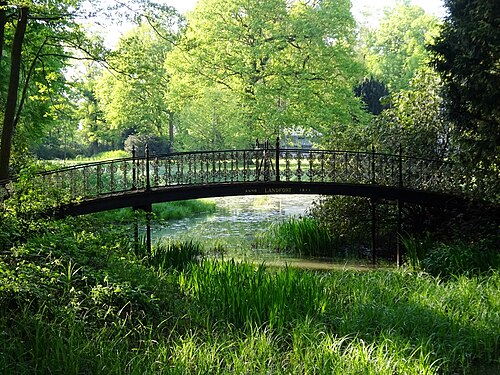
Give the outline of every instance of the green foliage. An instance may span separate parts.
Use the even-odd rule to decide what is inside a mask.
[[[198,200],[191,200],[171,202],[166,202],[153,205],[153,220],[162,221],[166,221],[176,219],[180,219],[193,216],[211,213],[215,212],[216,206],[213,201],[202,199]],[[134,211],[128,207],[124,209],[112,210],[94,214],[91,216],[105,222],[125,222],[132,223],[136,218]]]
[[[371,239],[370,234],[370,208],[368,199],[357,197],[335,196],[323,197],[312,206],[309,211],[310,215],[321,224],[320,225],[327,228],[333,235],[335,239],[335,254],[339,256],[345,255],[357,257],[360,249],[364,249],[369,248]]]
[[[127,152],[123,150],[115,150],[113,151],[106,151],[99,153],[95,155],[91,158],[88,160],[97,161],[110,160],[114,159],[130,157],[131,155]]]
[[[165,248],[154,255],[156,264],[148,264],[152,259],[135,257],[123,229],[106,227],[91,218],[71,218],[63,221],[48,222],[37,232],[25,237],[24,243],[12,247],[0,257],[0,373],[100,373],[244,373],[253,372],[286,373],[312,373],[423,374],[462,372],[478,363],[494,366],[499,353],[500,301],[498,295],[500,276],[497,271],[485,276],[451,278],[445,281],[422,274],[393,271],[315,273],[288,268],[268,269],[262,266],[210,260],[191,264],[180,272],[172,272],[162,265]]]
[[[448,9],[447,16],[436,41],[430,48],[434,56],[433,62],[443,81],[445,104],[449,120],[455,124],[455,134],[460,146],[463,159],[474,166],[483,166],[490,170],[497,181],[500,162],[500,70],[499,66],[500,52],[500,23],[498,2],[491,0],[470,1],[462,0],[446,0],[445,4]],[[494,187],[498,190],[498,184]]]
[[[470,276],[489,272],[500,269],[500,253],[497,248],[498,238],[494,236],[485,238],[476,242],[467,242],[463,240],[458,240],[448,243],[437,242],[432,240],[431,235],[427,235],[420,239],[413,237],[407,237],[402,240],[405,249],[407,265],[414,270],[422,270],[436,276],[445,277],[464,275]]]
[[[233,262],[206,261],[200,266],[195,266],[179,276],[179,281],[181,289],[193,297],[195,302],[201,309],[198,313],[196,319],[202,320],[208,318],[213,321],[223,320],[228,324],[237,328],[243,328],[250,329],[264,325],[280,331],[292,325],[294,321],[303,320],[305,316],[311,318],[323,313],[328,303],[327,296],[322,293],[324,287],[323,280],[309,273],[304,273],[291,268],[287,268],[273,272],[267,272],[263,265],[257,267],[246,264],[240,264]],[[292,296],[302,296],[293,300]]]
[[[221,90],[211,87],[203,87],[198,94],[183,101],[182,107],[176,107],[178,111],[175,117],[176,136],[175,141],[175,148],[179,150],[209,150],[239,148],[248,148],[255,140],[252,133],[243,125],[245,117],[241,111],[241,104],[234,95],[226,90]]]
[[[388,107],[387,103],[387,99],[389,92],[385,84],[377,80],[370,76],[370,79],[366,79],[359,85],[354,89],[356,96],[360,97],[363,102],[365,106],[365,110],[374,115],[379,115],[382,111],[384,109]]]
[[[484,240],[474,244],[463,242],[457,242],[449,244],[438,244],[429,250],[427,256],[421,261],[422,269],[431,274],[445,276],[456,275],[460,275],[464,274],[469,275],[484,273],[493,269],[500,270],[500,253],[497,247],[498,241],[492,243],[492,240]]]
[[[438,19],[429,15],[419,6],[411,5],[407,2],[400,2],[392,8],[386,11],[385,16],[376,30],[371,31],[368,35],[363,52],[369,72],[386,84],[391,92],[395,93],[402,89],[408,89],[411,81],[419,70],[428,62],[429,54],[426,50],[426,44],[430,43],[437,33],[438,27]]]
[[[290,3],[283,0],[261,1],[245,1],[237,0],[225,1],[205,0],[198,3],[194,11],[188,14],[188,25],[180,42],[167,58],[167,67],[172,76],[169,96],[170,106],[179,113],[178,121],[187,121],[194,118],[204,119],[200,124],[183,122],[176,125],[187,134],[193,125],[192,135],[202,136],[200,143],[220,143],[221,139],[227,142],[225,129],[231,129],[233,136],[242,136],[241,141],[251,138],[269,138],[288,129],[301,127],[309,131],[315,130],[326,136],[339,131],[364,117],[351,89],[361,75],[361,68],[354,56],[354,22],[348,1],[323,1],[316,4],[300,2]],[[221,107],[213,102],[221,97]],[[202,103],[202,108],[195,108],[197,102]],[[199,132],[205,126],[205,133]]]
[[[295,255],[301,256],[334,257],[337,255],[333,236],[328,228],[316,219],[309,217],[300,217],[298,218],[291,218],[285,221],[271,224],[268,230],[262,232],[257,240],[257,246],[261,246],[281,252],[288,252]]]
[[[397,154],[401,145],[404,154],[420,157],[438,159],[449,157],[452,147],[450,140],[452,130],[450,124],[444,117],[442,113],[443,100],[440,94],[441,82],[438,76],[431,69],[427,68],[416,72],[407,89],[403,89],[391,95],[389,99],[390,107],[386,109],[376,118],[375,122],[369,131],[372,143],[379,150]]]
[[[190,200],[174,202],[169,202],[153,205],[153,212],[156,219],[162,221],[185,218],[186,217],[190,217],[201,214],[206,214],[215,212],[216,206],[215,202],[203,199],[197,200]]]
[[[174,25],[179,16],[170,12],[161,15],[165,18],[162,23],[155,25],[145,20],[121,38],[117,48],[109,60],[110,65],[115,71],[103,71],[95,83],[95,95],[103,112],[108,129],[120,134],[154,135],[168,139],[170,113],[163,98],[169,83],[169,76],[164,67],[163,63],[176,38]]]
[[[185,268],[190,264],[198,262],[204,254],[204,251],[201,243],[190,241],[172,241],[168,239],[157,242],[153,247],[151,254],[146,256],[145,263],[160,270],[165,271],[169,269],[181,270]]]
[[[162,138],[158,136],[149,134],[145,134],[141,135],[129,135],[126,139],[124,143],[124,149],[127,154],[130,155],[132,154],[132,150],[135,149],[135,156],[144,156],[146,146],[148,146],[150,155],[159,154],[157,155],[169,153],[171,149],[171,146],[166,138]]]
[[[406,264],[410,269],[415,270],[422,270],[422,262],[427,256],[430,250],[433,245],[433,241],[431,235],[427,232],[426,235],[419,239],[413,236],[406,236],[401,238],[401,242],[404,248],[405,252]]]
[[[55,1],[9,2],[7,14],[9,21],[1,40],[2,52],[5,47],[6,56],[2,58],[2,77],[9,77],[8,69],[3,69],[4,63],[12,70],[15,64],[22,64],[23,72],[20,82],[14,83],[13,92],[18,92],[18,99],[6,104],[6,86],[3,79],[0,88],[1,114],[12,113],[12,119],[2,124],[2,134],[6,136],[2,145],[6,150],[14,145],[14,152],[25,152],[26,147],[33,149],[40,145],[49,129],[62,132],[61,138],[68,136],[68,126],[76,130],[76,123],[68,124],[63,114],[71,111],[72,104],[68,97],[68,88],[64,71],[69,64],[70,58],[76,56],[78,50],[85,51],[86,58],[98,60],[102,59],[105,51],[99,41],[88,39],[82,27],[75,20],[85,18],[85,13],[79,1]],[[25,7],[29,13],[28,22],[24,39],[20,41],[22,45],[22,55],[13,59],[7,57],[13,48],[16,25],[12,20],[16,18],[17,10]],[[9,164],[10,152],[5,151],[1,161],[2,165]]]

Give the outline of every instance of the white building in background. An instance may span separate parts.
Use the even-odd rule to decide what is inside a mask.
[[[315,141],[322,135],[319,133],[310,131],[306,133],[302,128],[292,129],[284,130],[282,136],[280,143],[280,147],[284,148],[302,150],[309,150],[313,148]]]

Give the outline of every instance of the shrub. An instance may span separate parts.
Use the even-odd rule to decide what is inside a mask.
[[[164,154],[170,152],[170,143],[165,139],[155,135],[144,134],[138,135],[134,134],[129,136],[128,136],[124,143],[124,148],[127,153],[132,153],[132,149],[135,147],[136,152],[136,156],[144,156],[146,144],[149,148],[150,154]]]
[[[421,262],[423,270],[433,275],[447,276],[464,274],[469,275],[484,273],[494,269],[500,269],[500,253],[496,247],[493,239],[485,239],[476,243],[468,243],[461,241],[449,244],[438,244],[431,248],[426,256]]]
[[[310,210],[310,214],[337,234],[343,245],[352,244],[357,244],[367,246],[370,244],[369,225],[369,215],[370,209],[368,200],[363,198],[342,196],[332,196],[323,198],[314,204]]]

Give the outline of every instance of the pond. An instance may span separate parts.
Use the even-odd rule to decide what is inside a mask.
[[[153,241],[163,238],[182,239],[197,239],[209,244],[217,243],[230,246],[233,250],[246,251],[250,249],[254,240],[258,234],[268,228],[270,224],[284,220],[289,217],[304,215],[314,200],[319,199],[318,195],[268,195],[266,196],[246,196],[215,198],[211,199],[217,206],[215,213],[209,215],[173,220],[153,225],[152,230],[152,237]]]
[[[264,262],[271,266],[279,266],[288,265],[296,267],[318,270],[345,269],[368,270],[374,267],[365,259],[350,259],[340,262],[330,259],[292,256],[288,254],[278,253],[271,249],[255,247],[255,238],[272,224],[285,220],[291,217],[305,215],[315,200],[319,199],[320,195],[267,195],[265,196],[246,196],[211,198],[216,204],[216,211],[210,214],[156,223],[152,225],[152,238],[153,242],[163,239],[184,240],[196,240],[201,242],[206,249],[223,249],[225,257],[260,263]]]

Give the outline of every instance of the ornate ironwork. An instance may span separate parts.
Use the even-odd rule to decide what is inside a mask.
[[[144,156],[136,156],[135,150],[132,157],[94,163],[88,163],[47,172],[34,176],[33,183],[57,188],[66,201],[75,202],[133,191],[161,189],[178,186],[192,186],[221,184],[256,183],[261,184],[272,183],[301,184],[315,183],[370,185],[436,193],[461,194],[468,190],[473,182],[469,181],[464,171],[457,165],[441,161],[404,156],[401,151],[397,155],[378,153],[373,149],[369,152],[326,150],[300,150],[280,148],[278,142],[273,147],[267,142],[261,145],[257,142],[256,147],[252,149],[186,152],[150,156],[148,151]]]

